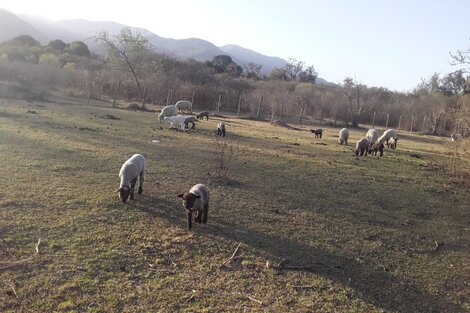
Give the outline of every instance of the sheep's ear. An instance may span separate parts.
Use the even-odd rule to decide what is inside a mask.
[[[179,198],[183,198],[184,194],[182,193],[180,194],[178,194],[177,197]]]

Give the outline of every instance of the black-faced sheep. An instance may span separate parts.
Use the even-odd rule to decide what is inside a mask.
[[[382,158],[384,149],[384,144],[381,142],[375,142],[374,144],[370,145],[369,150],[368,148],[368,153],[372,155],[372,154],[376,156],[378,151],[380,155]]]
[[[160,122],[161,123],[164,119],[164,117],[176,116],[177,115],[177,111],[175,105],[170,105],[168,106],[164,106],[166,107],[162,108],[161,112],[158,117]]]
[[[219,122],[217,125],[217,135],[225,137],[226,133],[226,129],[225,124],[224,122]]]
[[[134,200],[134,190],[138,177],[139,179],[139,185],[138,194],[142,194],[143,190],[144,177],[145,163],[145,158],[140,154],[134,154],[131,158],[126,161],[122,166],[119,173],[120,181],[120,187],[115,191],[119,193],[119,198],[124,204],[130,196],[130,200]]]
[[[341,146],[344,142],[345,145],[347,145],[347,141],[349,136],[349,130],[346,128],[340,129],[338,142]]]
[[[383,134],[378,140],[379,142],[383,142],[385,141],[387,145],[388,143],[388,141],[392,138],[396,138],[397,136],[397,131],[393,129],[388,129],[390,130],[386,130]]]
[[[186,130],[187,129],[189,128],[189,123],[191,123],[192,124],[191,129],[193,129],[194,131],[195,127],[197,118],[195,116],[189,115],[191,116],[186,116],[184,120],[184,125]]]
[[[200,223],[206,224],[208,216],[209,202],[209,191],[208,187],[203,184],[196,184],[188,192],[177,195],[177,197],[183,199],[183,205],[186,211],[187,215],[187,221],[188,229],[192,229],[192,212],[196,210],[195,222]]]
[[[322,129],[311,129],[311,131],[310,129],[311,133],[315,134],[315,138],[320,138],[321,140],[322,136]]]
[[[205,116],[208,121],[209,119],[209,112],[207,111],[202,111],[204,112],[199,112],[201,113],[197,114],[197,119],[199,120],[200,118],[202,121]]]
[[[186,112],[190,114],[192,114],[192,104],[190,101],[184,100],[179,100],[175,105],[176,109],[181,113]]]
[[[378,141],[379,135],[378,131],[374,129],[369,129],[366,135],[366,137],[369,141],[370,146],[371,145]]]
[[[355,155],[357,156],[361,155],[359,156],[367,155],[367,153],[369,146],[369,142],[367,138],[363,138],[359,140],[358,140],[356,144]]]
[[[394,150],[396,149],[398,140],[400,139],[396,137],[391,137],[393,138],[390,138],[387,144],[387,148],[388,147]]]

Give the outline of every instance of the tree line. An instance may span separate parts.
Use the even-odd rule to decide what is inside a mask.
[[[273,69],[268,75],[261,75],[262,66],[254,63],[239,65],[228,55],[219,55],[208,61],[182,60],[166,55],[156,53],[145,36],[128,28],[124,28],[115,36],[103,31],[94,37],[100,54],[92,54],[85,42],[77,41],[66,43],[60,40],[54,40],[43,46],[35,39],[27,35],[17,37],[0,44],[0,80],[7,81],[12,88],[47,91],[53,88],[98,99],[116,99],[138,102],[144,107],[147,102],[164,105],[183,99],[193,100],[195,109],[234,112],[240,114],[279,120],[303,122],[307,119],[339,126],[347,124],[354,127],[360,124],[368,124],[377,127],[392,127],[404,130],[429,132],[435,134],[458,131],[464,134],[470,134],[470,78],[468,71],[460,70],[443,75],[435,74],[418,82],[414,90],[406,93],[393,91],[382,87],[370,87],[350,77],[345,77],[341,84],[316,85],[318,75],[314,67],[296,59],[289,59],[285,66]],[[466,65],[470,68],[470,49],[451,54],[451,61],[455,64]]]

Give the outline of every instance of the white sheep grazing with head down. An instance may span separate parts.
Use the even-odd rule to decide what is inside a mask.
[[[184,100],[179,100],[175,105],[176,108],[179,112],[180,113],[186,112],[190,114],[192,114],[192,104],[190,101]]]
[[[177,197],[182,198],[184,207],[187,213],[187,217],[188,229],[192,229],[192,212],[196,210],[195,222],[200,223],[206,224],[208,216],[209,202],[209,191],[208,187],[203,184],[196,184],[188,192],[177,195]]]
[[[347,145],[347,141],[349,136],[349,130],[346,128],[340,129],[338,142],[341,146],[344,142],[345,145]]]
[[[382,142],[382,144],[385,140],[386,144],[388,144],[388,141],[392,138],[398,137],[397,136],[397,131],[393,129],[387,129],[383,134],[378,140],[378,142]]]
[[[158,117],[160,122],[161,123],[164,119],[164,117],[174,116],[177,115],[177,110],[175,105],[169,105],[162,108],[161,112]]]
[[[356,142],[356,144],[355,155],[357,156],[361,155],[359,156],[367,155],[368,150],[369,146],[369,141],[367,138],[363,138]]]
[[[452,135],[451,133],[451,138],[452,142],[455,142],[462,141],[462,135],[458,133],[453,133]]]
[[[119,173],[120,181],[120,187],[115,191],[119,193],[119,197],[124,204],[127,201],[128,197],[132,200],[134,199],[134,190],[138,177],[139,179],[139,185],[138,194],[141,194],[143,191],[144,175],[145,165],[146,159],[140,154],[134,154],[131,158],[126,161],[122,166]]]
[[[170,124],[170,128],[177,128],[177,124],[179,124],[180,128],[183,130],[185,129],[184,124],[185,116],[181,115],[175,115],[177,116],[164,117],[164,121],[168,121],[172,124]]]
[[[379,134],[377,130],[373,129],[369,129],[366,135],[366,137],[369,141],[370,146],[371,145],[377,142],[379,137]]]

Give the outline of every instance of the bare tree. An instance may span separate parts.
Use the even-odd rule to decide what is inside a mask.
[[[358,83],[350,77],[346,77],[343,82],[343,93],[348,102],[351,116],[351,122],[353,127],[357,127],[361,116],[367,108],[368,104],[369,94],[367,86]]]

